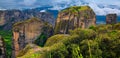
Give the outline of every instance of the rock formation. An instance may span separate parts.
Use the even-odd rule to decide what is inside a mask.
[[[0,35],[0,58],[6,58],[6,51],[4,41],[2,37]]]
[[[40,35],[40,34],[44,32],[47,33],[47,36],[50,36],[52,33],[52,26],[49,24],[48,28],[49,26],[51,29],[47,29],[45,30],[47,31],[43,31],[46,29],[44,28],[46,25],[45,26],[46,23],[45,22],[39,19],[35,18],[32,18],[26,21],[15,23],[13,27],[13,50],[12,54],[13,52],[12,57],[15,58],[18,54],[20,50],[21,50],[28,44],[34,43],[34,42]]]
[[[106,17],[106,24],[116,24],[117,22],[117,14],[108,14]]]
[[[55,34],[60,33],[65,33],[63,34],[70,33],[68,31],[79,27],[83,28],[87,28],[93,25],[96,25],[96,16],[93,10],[88,6],[74,6],[63,10],[60,12],[59,12],[55,27]]]
[[[36,17],[43,20],[52,24],[54,24],[54,20],[55,21],[53,16],[49,13],[48,12],[44,12],[36,11],[36,9],[28,9],[26,10],[0,10],[0,28],[6,30],[11,30],[12,29],[12,25],[17,22],[23,21],[30,18],[35,17]]]

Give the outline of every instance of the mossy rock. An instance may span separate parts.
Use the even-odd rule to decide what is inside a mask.
[[[15,23],[12,27],[13,32],[14,31],[18,31],[22,28],[21,27],[25,26],[25,24],[30,24],[34,22],[38,23],[38,22],[42,24],[44,24],[42,22],[44,21],[38,20],[40,19],[33,17],[35,18],[31,18],[27,20]]]
[[[40,53],[34,51],[36,50],[34,49],[38,49],[36,48],[40,49],[40,47],[34,44],[29,44],[22,50],[21,50],[17,56],[17,58],[35,58],[40,57]],[[31,55],[30,56],[30,54],[31,54]]]
[[[63,12],[67,12],[71,11],[72,12],[76,12],[88,10],[93,10],[88,6],[74,6],[67,8],[61,11]]]
[[[59,34],[53,36],[49,38],[48,37],[47,43],[46,41],[45,46],[51,46],[57,43],[61,42],[65,39],[67,39],[69,35]]]

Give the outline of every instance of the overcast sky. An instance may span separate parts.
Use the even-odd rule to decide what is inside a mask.
[[[75,1],[82,1],[82,0],[75,0],[75,1],[74,0],[2,0],[0,1],[0,7],[1,9],[9,9],[10,8],[14,9],[14,8],[33,8],[33,7],[39,7],[39,6],[43,6],[43,5],[53,5],[53,4],[57,4],[57,3],[64,3],[64,2],[70,3],[71,1],[74,1],[75,2]],[[89,2],[95,2],[96,4],[107,4],[107,5],[120,5],[120,0],[85,0]],[[74,3],[75,5],[76,3]],[[83,1],[84,1],[84,0]]]
[[[49,5],[55,7],[52,9],[57,9],[57,10],[65,8],[69,6],[78,5],[78,6],[82,5],[83,2],[88,3],[89,6],[94,9],[94,11],[98,14],[102,15],[107,13],[112,12],[120,14],[120,9],[115,9],[117,8],[113,9],[107,7],[102,9],[97,6],[100,5],[105,5],[103,6],[108,5],[115,5],[120,7],[120,0],[0,0],[0,9],[16,9],[31,8],[40,7],[45,5]],[[106,11],[107,10],[109,11]]]

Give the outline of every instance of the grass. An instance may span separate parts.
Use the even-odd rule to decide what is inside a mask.
[[[29,44],[26,46],[27,47],[20,51],[20,52],[17,56],[17,58],[39,58],[41,54],[37,51],[38,52],[33,51],[37,49],[37,48],[41,48],[40,47],[33,44]]]
[[[68,12],[68,10],[74,12],[82,11],[86,10],[90,10],[92,9],[88,6],[74,6],[67,8],[61,11],[64,12]]]
[[[23,21],[15,23],[13,26],[13,27],[19,25],[27,23],[30,23],[35,21],[42,22],[37,18],[33,18],[35,17],[32,18],[28,20]]]

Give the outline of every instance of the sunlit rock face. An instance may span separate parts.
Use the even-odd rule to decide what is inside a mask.
[[[107,14],[106,19],[106,24],[116,24],[117,22],[117,14]]]
[[[2,37],[0,35],[0,58],[6,58],[6,51],[4,41]]]
[[[61,11],[62,12],[59,12],[56,22],[55,28],[54,32],[55,30],[55,34],[62,33],[67,34],[65,33],[69,33],[69,30],[71,30],[79,27],[84,28],[89,28],[91,26],[96,25],[96,16],[93,10],[88,6],[72,6],[74,7],[70,7]]]
[[[13,58],[17,56],[20,50],[22,50],[24,48],[26,48],[24,47],[28,44],[33,44],[34,42],[41,34],[41,33],[45,32],[43,30],[45,26],[45,22],[36,18],[32,18],[26,21],[20,22],[19,22],[15,24],[14,23],[13,30]],[[51,27],[51,30],[50,28],[48,32],[48,30],[44,33],[48,33],[49,34],[45,36],[50,36],[52,33],[52,29],[51,24],[48,25],[51,25],[47,27]]]

